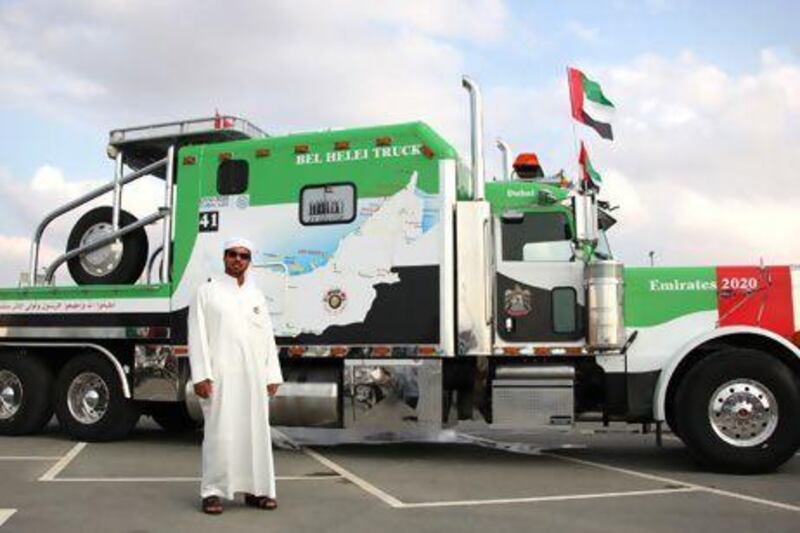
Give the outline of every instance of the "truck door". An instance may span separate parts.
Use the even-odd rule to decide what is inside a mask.
[[[546,211],[508,213],[495,217],[495,252],[496,256],[495,303],[496,328],[499,344],[553,342],[574,342],[584,338],[584,318],[583,262],[574,257],[572,241],[572,231],[566,211],[550,210]]]

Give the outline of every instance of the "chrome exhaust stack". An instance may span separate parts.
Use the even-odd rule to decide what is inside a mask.
[[[468,76],[462,76],[462,85],[470,94],[471,138],[471,152],[472,192],[474,200],[484,200],[484,175],[483,140],[483,125],[482,98],[480,89],[477,83]]]
[[[508,181],[512,180],[512,168],[511,157],[512,155],[510,147],[504,140],[498,138],[496,141],[497,148],[501,151],[502,156],[503,180]]]

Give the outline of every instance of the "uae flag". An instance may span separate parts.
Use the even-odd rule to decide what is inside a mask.
[[[604,95],[598,83],[588,78],[580,70],[573,68],[568,68],[568,76],[572,114],[577,121],[594,129],[602,138],[612,140],[613,136],[610,120],[614,110],[614,106]]]
[[[589,159],[588,153],[583,142],[581,142],[580,148],[579,161],[582,172],[582,182],[583,190],[591,189],[597,191],[599,190],[599,186],[602,181],[601,177],[593,167]]]

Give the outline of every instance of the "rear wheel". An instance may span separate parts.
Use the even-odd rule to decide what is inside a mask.
[[[118,374],[113,366],[106,360],[94,353],[85,353],[74,358],[65,365],[57,378],[55,397],[55,408],[58,419],[62,426],[73,439],[87,441],[107,441],[125,438],[133,428],[138,420],[140,413],[138,406],[131,400],[125,398]]]
[[[676,397],[676,416],[681,438],[703,462],[717,469],[738,473],[760,473],[773,470],[792,457],[800,445],[800,427],[795,423],[800,415],[800,383],[790,369],[769,354],[749,349],[732,349],[727,351],[710,355],[689,371],[680,384]]]
[[[52,396],[53,376],[50,368],[35,356],[23,351],[0,352],[0,435],[23,435],[37,432],[52,418]]]

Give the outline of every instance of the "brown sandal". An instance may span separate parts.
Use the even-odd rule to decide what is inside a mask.
[[[247,506],[254,507],[264,510],[273,510],[277,508],[277,501],[274,499],[267,496],[256,496],[252,494],[245,494],[245,503]]]
[[[202,509],[204,513],[214,515],[222,514],[223,510],[222,502],[219,497],[215,496],[210,496],[202,499]]]

